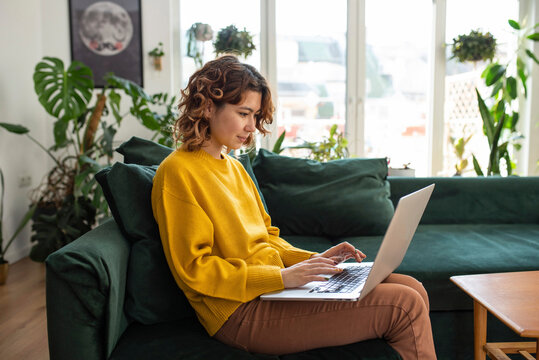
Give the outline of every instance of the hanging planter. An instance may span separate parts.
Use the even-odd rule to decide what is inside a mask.
[[[162,69],[162,58],[164,55],[163,47],[163,43],[159,42],[157,47],[151,50],[148,54],[152,57],[153,61],[153,65],[156,70],[161,71]]]
[[[252,35],[244,28],[244,30],[240,31],[233,25],[231,25],[222,29],[218,32],[214,45],[216,55],[231,53],[242,56],[246,58],[251,55],[256,48],[254,44]]]
[[[208,24],[198,22],[193,24],[186,34],[188,39],[187,46],[187,56],[193,58],[197,67],[201,67],[203,63],[204,49],[204,42],[208,41],[213,39],[213,31],[210,25]]]
[[[496,51],[496,40],[490,32],[484,34],[478,30],[473,30],[468,34],[463,34],[453,39],[452,50],[453,55],[451,59],[456,58],[460,62],[472,62],[492,60]]]

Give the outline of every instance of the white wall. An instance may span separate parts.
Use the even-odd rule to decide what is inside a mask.
[[[52,129],[53,119],[47,115],[37,100],[33,87],[33,69],[43,56],[51,56],[60,58],[68,65],[70,61],[70,47],[68,9],[68,0],[0,0],[0,46],[2,53],[0,64],[0,98],[1,122],[21,124],[31,129],[31,134],[47,147],[53,144]],[[25,137],[11,134],[0,128],[0,166],[3,170],[6,182],[6,190],[4,208],[4,238],[10,238],[29,205],[29,191],[39,184],[48,170],[52,167],[52,162],[43,151]],[[142,0],[142,37],[144,68],[144,86],[149,93],[178,91],[173,86],[170,56],[172,33],[171,28],[172,8],[176,8],[173,0]],[[19,236],[9,249],[6,258],[12,263],[28,255],[31,246],[29,225]],[[133,136],[150,137],[151,133],[133,119],[125,119],[116,137],[119,144]],[[147,53],[160,42],[163,42],[166,55],[163,60],[163,70],[159,72],[152,68]],[[20,177],[31,177],[31,184],[27,187],[19,187]],[[128,103],[126,101],[123,108],[127,110]]]

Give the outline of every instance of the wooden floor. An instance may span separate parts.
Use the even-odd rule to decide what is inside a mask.
[[[46,324],[45,295],[45,264],[32,262],[29,258],[25,258],[15,263],[10,265],[7,281],[4,285],[0,285],[0,359],[9,360],[32,359],[32,360],[49,359]]]

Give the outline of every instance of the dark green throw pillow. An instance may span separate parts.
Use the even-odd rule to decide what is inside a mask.
[[[116,150],[116,151],[124,156],[124,163],[128,164],[151,165],[159,165],[168,155],[174,151],[174,149],[164,146],[152,141],[136,137],[132,137],[131,139],[121,144]]]
[[[348,236],[380,235],[384,233],[394,212],[394,208],[390,198],[390,187],[387,178],[387,162],[385,158],[373,159],[364,159],[356,158],[330,161],[324,164],[316,161],[283,156],[261,149],[253,163],[253,169],[267,204],[274,225],[280,228],[282,235],[307,235],[324,236],[332,238]]]
[[[180,288],[176,284],[166,261],[160,239],[158,226],[153,216],[151,201],[151,194],[153,179],[157,166],[116,163],[110,168],[104,169],[95,176],[102,187],[112,213],[120,229],[129,241],[133,243],[129,258],[126,291],[125,312],[130,319],[144,324],[152,324],[194,316],[194,312]]]

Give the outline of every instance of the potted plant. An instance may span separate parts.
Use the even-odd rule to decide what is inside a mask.
[[[311,159],[321,162],[326,162],[332,160],[347,158],[349,156],[348,141],[344,136],[344,134],[338,131],[338,124],[333,124],[330,129],[328,137],[324,137],[322,141],[318,142],[311,142],[305,141],[301,145],[285,147],[291,149],[306,149],[310,150],[308,157]],[[281,134],[274,147],[273,152],[278,153],[282,152],[284,149],[282,145],[285,135],[285,130]]]
[[[155,132],[155,137],[161,135],[160,142],[164,142],[170,133],[170,129],[165,127],[175,115],[173,108],[175,97],[170,98],[165,94],[148,95],[144,90],[134,83],[111,74],[106,75],[106,86],[97,93],[93,102],[94,84],[92,71],[82,63],[75,61],[66,69],[61,59],[46,57],[36,65],[33,78],[35,90],[43,107],[55,120],[53,129],[54,135],[54,144],[50,147],[45,147],[30,135],[28,129],[11,124],[1,123],[2,127],[13,133],[26,136],[44,150],[54,163],[41,185],[33,191],[32,204],[36,205],[32,227],[32,240],[35,244],[30,253],[31,260],[42,261],[52,252],[72,241],[91,229],[97,221],[108,216],[108,205],[105,200],[101,189],[94,178],[94,174],[111,163],[113,152],[113,138],[125,115],[131,114],[145,126]],[[120,107],[122,91],[130,98],[132,104],[128,112],[122,112]],[[166,113],[162,114],[154,110],[151,106],[166,107]],[[110,124],[104,114],[113,115]]]
[[[511,158],[514,151],[520,149],[519,140],[523,138],[516,128],[519,118],[518,104],[520,98],[527,102],[527,81],[529,74],[529,70],[526,64],[526,59],[531,59],[534,63],[539,65],[539,60],[527,47],[529,41],[539,41],[539,32],[535,32],[539,24],[523,29],[519,23],[513,20],[507,21],[517,36],[519,45],[514,56],[506,63],[492,62],[486,67],[481,76],[485,80],[485,84],[489,89],[490,95],[484,100],[476,88],[479,109],[483,124],[483,129],[486,134],[490,151],[486,171],[482,169],[476,157],[472,153],[474,169],[478,175],[502,175],[502,160],[505,164],[505,175],[511,175],[516,165]]]
[[[32,205],[20,222],[12,236],[8,239],[6,245],[4,245],[3,230],[3,221],[4,199],[5,187],[4,178],[2,170],[0,168],[0,286],[6,283],[9,267],[9,262],[4,258],[7,251],[14,240],[26,225],[32,217],[36,207],[35,205]]]
[[[208,41],[213,39],[213,31],[210,25],[208,24],[197,22],[192,25],[186,34],[188,40],[187,45],[187,56],[193,58],[197,67],[201,67],[203,63],[204,49],[204,42]]]
[[[453,39],[453,42],[451,50],[453,55],[450,59],[457,58],[459,62],[465,62],[469,61],[472,62],[492,60],[496,51],[496,40],[490,32],[483,33],[478,30],[473,30],[468,34],[463,34]]]
[[[216,55],[231,53],[242,56],[246,58],[251,55],[256,48],[253,42],[252,36],[245,28],[241,31],[238,30],[235,25],[230,25],[222,29],[217,34],[214,46]]]
[[[163,50],[163,43],[159,41],[158,46],[157,46],[148,53],[152,58],[154,67],[156,70],[161,71],[162,69],[162,58],[165,54]]]

